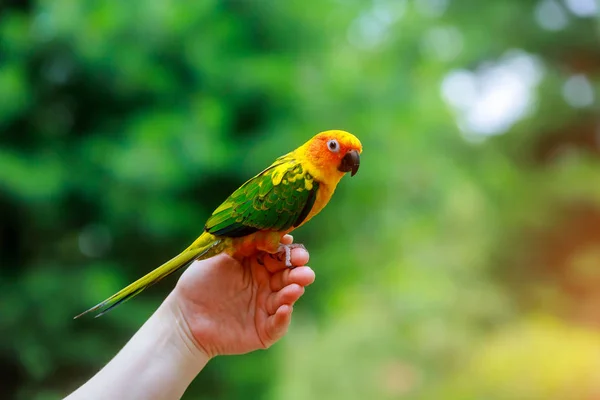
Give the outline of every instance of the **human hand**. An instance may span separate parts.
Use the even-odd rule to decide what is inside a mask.
[[[292,252],[292,264],[298,267],[293,269],[286,268],[285,262],[264,254],[258,254],[239,261],[227,255],[220,255],[204,261],[194,263],[182,274],[170,299],[172,309],[182,317],[184,333],[193,344],[209,358],[219,355],[246,353],[258,349],[268,348],[282,337],[286,333],[290,323],[294,303],[304,294],[304,287],[312,283],[315,278],[314,271],[305,265],[309,258],[308,252],[301,248],[294,248]],[[285,244],[291,244],[293,238],[287,234],[281,241]]]
[[[74,400],[84,399],[125,398],[160,399],[181,398],[187,387],[213,356],[245,353],[261,348],[268,348],[285,334],[290,323],[293,305],[304,292],[304,288],[315,280],[314,272],[305,265],[309,258],[308,252],[301,248],[294,248],[291,255],[292,264],[299,267],[292,269],[285,267],[285,261],[280,261],[263,253],[245,258],[240,261],[226,255],[220,255],[207,260],[196,262],[186,270],[169,296],[115,357],[98,373],[67,398]],[[285,244],[291,244],[293,238],[287,234],[281,241]]]

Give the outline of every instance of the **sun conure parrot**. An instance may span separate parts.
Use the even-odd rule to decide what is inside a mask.
[[[349,171],[352,177],[359,169],[362,144],[353,134],[338,130],[330,130],[318,134],[297,149],[279,158],[267,168],[246,182],[224,201],[212,214],[205,224],[204,231],[191,245],[178,255],[97,305],[75,317],[79,317],[90,312],[100,311],[97,317],[136,295],[146,288],[195,260],[203,260],[224,252],[234,257],[250,255],[259,250],[273,254],[286,252],[286,266],[291,267],[289,245],[280,244],[282,236],[306,223],[326,206],[341,178]]]

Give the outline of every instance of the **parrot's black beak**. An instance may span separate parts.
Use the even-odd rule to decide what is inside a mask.
[[[357,150],[351,150],[346,153],[341,162],[338,168],[339,171],[344,172],[351,172],[351,176],[354,176],[357,172],[359,168],[360,164],[360,156]]]

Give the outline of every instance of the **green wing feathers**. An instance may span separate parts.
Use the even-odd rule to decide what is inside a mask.
[[[240,187],[222,204],[216,209],[206,223],[206,231],[217,236],[238,237],[244,236],[260,230],[269,230],[284,231],[292,227],[300,225],[313,207],[318,189],[318,182],[314,180],[310,174],[306,172],[300,163],[293,159],[289,154],[279,158],[276,162]]]

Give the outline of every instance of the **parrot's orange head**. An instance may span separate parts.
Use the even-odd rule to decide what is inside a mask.
[[[345,173],[350,172],[353,177],[359,169],[360,161],[360,155],[362,151],[362,145],[358,138],[347,132],[339,130],[329,130],[318,134],[308,141],[305,145],[300,148],[304,150],[306,159],[316,168],[316,175],[317,179],[327,181],[331,179],[338,181]]]

